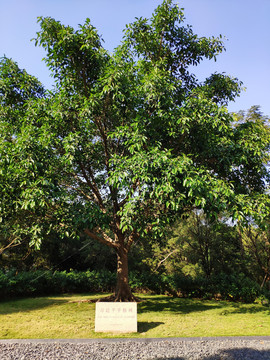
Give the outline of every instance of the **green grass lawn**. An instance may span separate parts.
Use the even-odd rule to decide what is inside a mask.
[[[65,295],[59,296],[32,298],[0,302],[0,339],[15,338],[89,338],[122,337],[183,337],[232,336],[257,336],[270,334],[270,308],[257,304],[245,304],[222,301],[217,301],[175,298],[165,296],[139,295],[143,301],[138,304],[138,333],[130,334],[103,334],[94,332],[95,312],[95,303],[88,303],[83,300],[100,298],[100,295]]]

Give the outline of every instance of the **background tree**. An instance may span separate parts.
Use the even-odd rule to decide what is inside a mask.
[[[236,228],[228,224],[225,217],[214,220],[210,220],[201,212],[192,212],[189,216],[178,223],[174,228],[172,239],[179,252],[181,259],[181,267],[183,272],[195,276],[202,276],[207,278],[222,273],[231,274],[241,272],[245,269],[245,263],[243,257],[243,253],[239,234]]]
[[[30,236],[32,245],[40,246],[41,240],[51,232],[56,232],[61,236],[78,236],[83,233],[93,239],[116,250],[118,279],[114,299],[118,301],[134,301],[128,282],[128,254],[133,243],[137,238],[146,239],[150,233],[153,238],[162,236],[164,228],[180,214],[195,208],[204,210],[206,214],[214,216],[225,210],[240,220],[253,215],[266,204],[264,192],[268,173],[265,165],[268,159],[269,131],[262,123],[245,122],[234,127],[234,119],[223,105],[240,93],[241,84],[235,79],[216,74],[200,84],[189,70],[205,59],[215,58],[224,48],[221,38],[201,38],[194,34],[191,26],[185,26],[183,12],[171,0],[165,0],[155,11],[151,19],[140,18],[126,28],[121,45],[111,54],[103,49],[99,35],[88,19],[77,31],[48,17],[39,19],[41,30],[37,35],[36,44],[44,47],[47,53],[45,60],[55,80],[55,90],[44,94],[38,82],[23,71],[18,70],[14,76],[16,81],[11,84],[5,68],[18,68],[11,60],[4,59],[1,68],[1,134],[0,147],[2,224],[19,238]],[[22,100],[17,101],[17,81],[21,81],[20,73],[28,79],[23,88],[33,83],[33,91],[22,93]]]
[[[249,266],[250,276],[254,278],[259,283],[262,289],[266,285],[269,290],[270,270],[270,249],[269,232],[269,228],[264,231],[256,226],[250,226],[241,231],[243,247],[244,247],[246,256],[249,260]]]

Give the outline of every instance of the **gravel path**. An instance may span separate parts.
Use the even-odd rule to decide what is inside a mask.
[[[107,339],[67,340],[0,340],[0,360],[6,360],[93,360],[113,360],[161,360],[165,359],[176,360],[239,360],[270,360],[270,337],[249,338],[197,338],[153,339]]]

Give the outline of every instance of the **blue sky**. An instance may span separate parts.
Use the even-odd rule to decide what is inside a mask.
[[[246,91],[233,103],[229,104],[229,111],[246,110],[253,105],[260,105],[263,113],[270,116],[270,5],[270,0],[180,0],[176,1],[184,10],[187,23],[193,26],[194,32],[201,36],[217,36],[221,34],[226,37],[225,44],[227,51],[217,57],[217,62],[204,60],[194,71],[201,81],[214,72],[225,72],[243,81]],[[52,83],[46,64],[41,61],[45,54],[42,49],[36,48],[31,40],[39,29],[37,22],[37,16],[50,16],[63,23],[75,27],[89,17],[105,41],[104,47],[111,51],[119,44],[125,24],[133,21],[136,16],[150,17],[154,9],[160,4],[162,0],[4,0],[0,0],[0,56],[5,55],[18,62],[19,66],[38,78],[49,89]]]

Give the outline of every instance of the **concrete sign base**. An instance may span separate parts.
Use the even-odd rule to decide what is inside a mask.
[[[95,321],[95,332],[118,332],[124,333],[137,332],[137,303],[133,302],[96,302]]]

